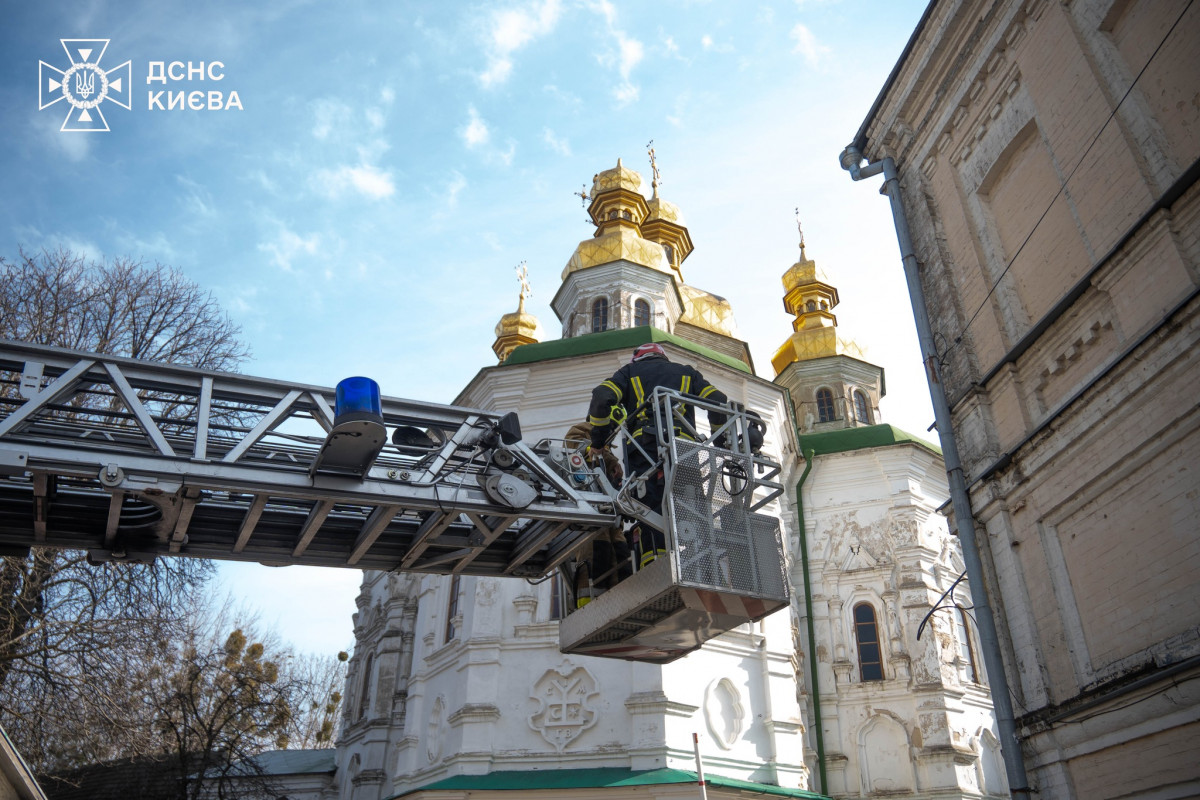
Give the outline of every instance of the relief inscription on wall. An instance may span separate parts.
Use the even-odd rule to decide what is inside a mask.
[[[599,694],[595,678],[587,669],[564,660],[560,666],[546,671],[532,686],[530,697],[538,704],[538,708],[529,718],[530,727],[537,732],[560,753],[584,732],[597,724],[598,713],[591,703]]]

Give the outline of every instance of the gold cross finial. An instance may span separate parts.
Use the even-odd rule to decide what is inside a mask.
[[[805,243],[804,234],[800,218],[798,206],[795,210],[796,222],[800,238],[799,243],[801,254],[801,260],[805,260]]]
[[[532,291],[528,279],[527,262],[523,260],[516,268],[517,277],[521,285],[521,289],[519,297],[519,311],[523,313],[525,299],[532,296]]]
[[[652,173],[652,188],[656,190],[661,181],[660,171],[657,166],[655,150],[653,146],[655,140],[651,139],[646,146],[648,151]]]
[[[581,199],[581,207],[586,207],[587,200],[589,199],[589,195],[586,189],[586,183],[581,185],[581,190],[578,192],[572,194],[575,196],[579,196]]]

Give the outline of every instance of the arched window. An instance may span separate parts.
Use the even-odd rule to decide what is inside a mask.
[[[592,333],[604,331],[608,329],[608,310],[609,306],[607,298],[600,298],[595,300],[592,306]]]
[[[856,389],[853,393],[854,407],[857,420],[861,423],[871,424],[869,408],[866,396],[862,391]]]
[[[674,250],[671,244],[663,244],[662,246],[664,250],[668,263],[673,266],[674,264]]]
[[[960,659],[963,661],[965,677],[973,683],[979,682],[975,655],[970,633],[970,628],[966,611],[960,606],[956,606],[956,627]]]
[[[813,312],[817,310],[817,306],[815,301],[810,300],[806,302],[805,309],[808,312]]]
[[[458,574],[454,574],[451,579],[449,597],[447,605],[447,618],[445,634],[445,641],[449,642],[455,638],[457,634],[456,621],[460,614],[460,609],[459,598],[461,587],[461,576]]]
[[[835,413],[832,390],[826,388],[817,389],[816,398],[819,422],[832,422],[835,418]]]
[[[621,215],[623,219],[628,220],[632,220],[632,215],[631,211],[627,210],[622,210]]]
[[[634,326],[646,326],[650,325],[651,308],[649,303],[643,299],[637,299],[634,304]]]
[[[880,681],[884,679],[881,654],[875,610],[869,603],[860,603],[853,608],[854,624],[860,670],[861,681]]]
[[[366,659],[361,680],[361,686],[360,695],[356,718],[360,720],[365,716],[369,707],[374,657],[373,653],[369,653]]]

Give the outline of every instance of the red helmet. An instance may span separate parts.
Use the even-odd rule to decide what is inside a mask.
[[[668,358],[662,346],[656,343],[647,343],[636,348],[631,359],[631,363],[637,362],[647,358],[655,358],[653,357]]]

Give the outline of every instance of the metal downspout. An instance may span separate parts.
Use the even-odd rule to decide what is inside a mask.
[[[1012,796],[1031,797],[1020,741],[1017,736],[1012,705],[993,614],[985,588],[985,578],[975,530],[975,522],[951,420],[951,413],[945,393],[924,294],[918,272],[918,266],[902,201],[895,163],[890,156],[862,168],[863,154],[852,144],[841,153],[840,162],[855,181],[883,173],[885,191],[889,198],[915,321],[938,433],[941,442],[958,536],[966,568],[981,646],[988,675],[1008,782]]]
[[[802,487],[813,467],[814,451],[810,449],[806,452],[800,451],[806,462],[806,466],[796,486],[798,528],[804,584],[805,605],[807,625],[810,678],[812,689],[813,721],[816,740],[817,762],[821,793],[828,794],[828,790],[818,676],[818,669],[809,561],[802,495]],[[797,442],[801,437],[797,430]]]

